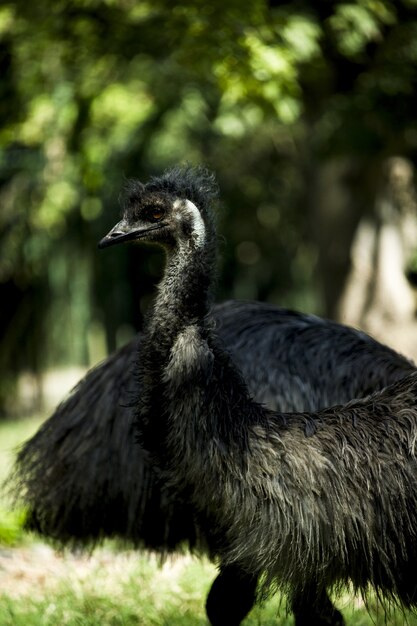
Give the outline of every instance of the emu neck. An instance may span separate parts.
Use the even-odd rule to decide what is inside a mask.
[[[211,239],[199,245],[193,240],[181,242],[167,252],[167,262],[163,277],[158,287],[158,293],[151,316],[148,321],[148,337],[155,340],[155,348],[164,351],[169,350],[180,333],[188,326],[197,324],[201,326],[205,325],[205,319],[211,305],[211,286],[214,276],[215,254],[215,247]]]
[[[181,383],[182,376],[186,374],[187,364],[179,357],[180,362],[175,384],[169,372],[169,365],[181,351],[177,349],[188,330],[206,335],[206,317],[210,304],[210,288],[214,271],[215,250],[213,239],[198,245],[192,240],[186,240],[167,252],[167,262],[163,278],[158,287],[158,294],[146,327],[142,353],[139,359],[139,378],[141,390],[138,408],[140,417],[137,422],[139,434],[145,448],[159,459],[166,457],[166,444],[170,438],[168,434],[170,429],[167,418],[167,408],[175,410],[176,402],[171,400],[174,387]]]

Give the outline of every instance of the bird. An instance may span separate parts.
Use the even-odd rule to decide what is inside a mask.
[[[413,569],[416,557],[417,488],[415,484],[417,419],[415,400],[417,377],[415,372],[364,399],[311,412],[288,413],[267,408],[252,398],[244,378],[217,336],[210,311],[216,254],[216,231],[212,206],[217,190],[212,176],[203,169],[175,168],[145,184],[135,181],[128,187],[122,220],[100,241],[99,248],[130,241],[154,243],[162,246],[166,254],[166,267],[146,323],[137,367],[140,390],[134,411],[137,433],[167,489],[190,502],[196,513],[199,526],[210,539],[211,548],[224,565],[262,577],[262,589],[278,586],[286,592],[293,610],[301,615],[307,603],[314,607],[327,591],[349,582],[365,595],[370,585],[383,600],[393,599],[404,607],[416,606],[417,579]]]
[[[142,447],[135,442],[129,405],[132,389],[133,368],[141,349],[142,332],[90,371],[58,406],[52,415],[18,451],[13,472],[13,495],[27,512],[27,526],[64,545],[93,545],[104,538],[117,536],[135,546],[163,553],[180,552],[185,546],[199,552],[207,552],[204,538],[199,537],[191,507],[185,501],[168,499],[157,479]],[[253,396],[271,408],[283,411],[311,411],[366,395],[414,371],[414,365],[407,359],[362,332],[328,320],[264,303],[227,301],[213,307],[216,330],[235,363],[241,370]],[[252,606],[256,588],[256,577],[244,576],[233,567],[223,568],[211,589],[207,602],[212,621],[229,625],[242,619]],[[323,597],[319,613],[334,611]],[[311,623],[311,610],[308,606],[305,611]],[[242,597],[248,601],[242,607]],[[224,615],[226,605],[230,614]]]

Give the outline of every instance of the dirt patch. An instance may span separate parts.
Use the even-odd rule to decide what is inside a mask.
[[[76,553],[68,551],[60,552],[43,543],[34,543],[27,546],[15,548],[0,548],[0,593],[16,598],[28,595],[32,597],[43,597],[49,592],[64,585],[74,589],[100,589],[101,594],[107,591],[115,596],[137,571],[141,563],[154,570],[160,583],[176,577],[194,558],[188,555],[174,558],[161,565],[158,555],[148,554],[145,560],[140,553],[133,551],[116,552],[107,548],[98,548],[92,554]]]
[[[137,565],[137,555],[130,553],[117,554],[106,550],[98,550],[91,555],[66,552],[59,552],[44,544],[39,543],[24,547],[0,549],[0,588],[2,593],[14,598],[30,594],[42,596],[47,592],[66,582],[71,586],[82,584],[88,579],[93,579],[99,574],[101,579],[111,574],[114,582],[114,575],[118,574],[124,576]]]

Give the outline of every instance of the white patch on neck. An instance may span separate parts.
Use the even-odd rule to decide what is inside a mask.
[[[204,222],[199,210],[191,201],[187,199],[183,200],[178,198],[174,203],[174,208],[177,209],[181,207],[183,208],[184,213],[192,219],[192,229],[195,239],[196,244],[199,247],[204,244],[206,236],[206,230]]]
[[[163,377],[166,382],[175,380],[178,382],[197,376],[200,371],[208,371],[214,358],[211,350],[208,345],[206,340],[202,339],[200,331],[196,324],[190,324],[179,333],[171,349],[170,359],[164,371]]]

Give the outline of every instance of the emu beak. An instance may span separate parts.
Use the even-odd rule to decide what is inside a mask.
[[[104,248],[113,245],[117,243],[121,243],[134,238],[134,233],[129,226],[125,220],[121,220],[112,228],[104,238],[102,238],[98,244],[98,248]]]
[[[160,223],[152,226],[147,225],[143,227],[132,228],[131,224],[130,224],[123,219],[115,225],[104,238],[102,238],[98,244],[98,248],[101,249],[115,244],[122,243],[143,238],[147,235],[148,232],[161,227]]]

